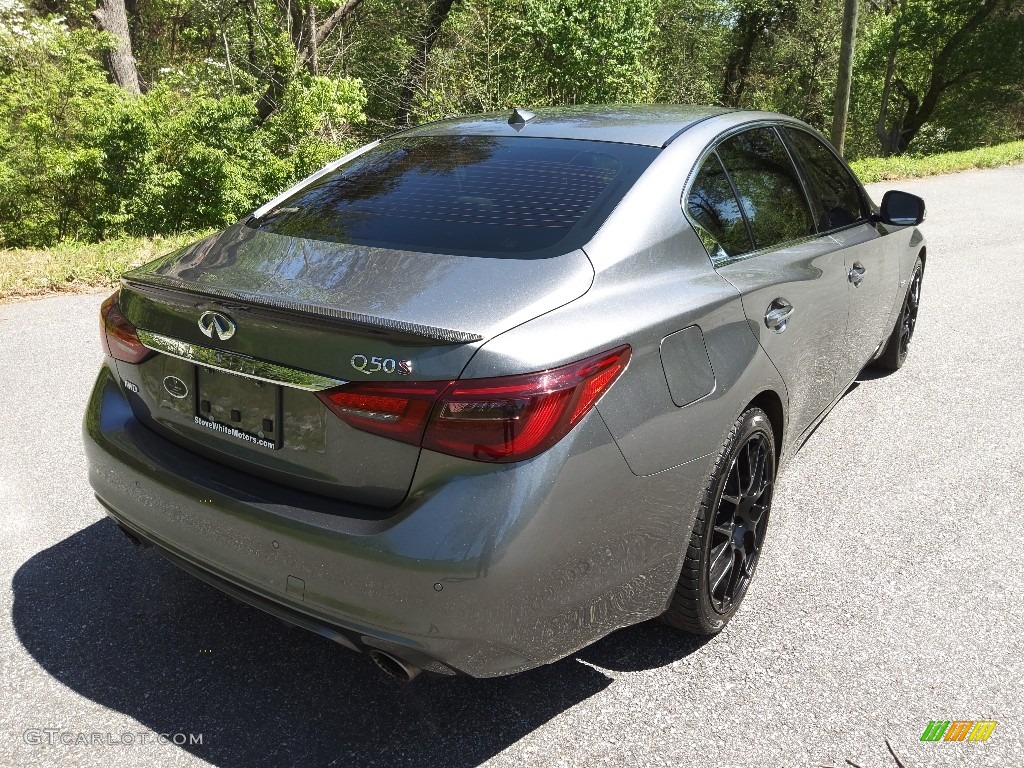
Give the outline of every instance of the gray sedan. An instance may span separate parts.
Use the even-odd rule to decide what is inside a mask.
[[[435,122],[376,141],[325,167],[234,226],[128,273],[100,311],[104,359],[84,420],[90,479],[98,497],[125,535],[235,597],[370,656],[386,673],[409,680],[422,671],[487,677],[518,672],[560,659],[618,628],[658,616],[687,633],[714,634],[736,614],[756,569],[766,535],[776,474],[867,364],[894,371],[906,360],[915,325],[926,258],[921,198],[893,191],[877,207],[829,143],[810,127],[784,115],[706,107],[645,107],[527,110]]]

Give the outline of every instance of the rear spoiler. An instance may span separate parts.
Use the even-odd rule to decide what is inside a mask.
[[[136,277],[120,279],[122,286],[159,300],[168,301],[168,293],[178,294],[177,304],[181,302],[183,294],[219,301],[240,302],[244,306],[235,308],[257,311],[267,311],[295,316],[314,317],[354,331],[384,332],[402,337],[412,343],[464,344],[482,341],[484,337],[479,334],[352,312],[324,305],[283,300],[263,294],[229,289],[186,281],[178,278],[149,274],[143,279]]]

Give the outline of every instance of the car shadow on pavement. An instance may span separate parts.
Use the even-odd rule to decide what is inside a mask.
[[[849,396],[853,393],[865,382],[870,382],[885,378],[892,374],[892,371],[888,371],[869,367],[865,367],[850,384],[833,406],[834,407],[845,398]],[[818,428],[828,419],[822,418],[803,436],[799,445],[803,447],[818,430]]]
[[[859,373],[853,384],[851,385],[851,389],[855,389],[861,382],[868,382],[886,378],[892,375],[894,371],[869,367],[864,367]]]
[[[153,551],[134,549],[109,520],[100,521],[30,558],[13,576],[13,625],[22,644],[43,669],[76,693],[127,715],[157,734],[202,734],[202,743],[180,747],[217,766],[310,765],[475,766],[564,711],[615,682],[598,668],[625,671],[659,667],[688,655],[703,644],[652,621],[619,631],[566,660],[512,677],[484,680],[421,677],[409,685],[385,677],[369,660],[306,630],[292,629],[251,607],[234,603],[220,592],[177,569]],[[95,722],[23,723],[88,733],[97,730]]]

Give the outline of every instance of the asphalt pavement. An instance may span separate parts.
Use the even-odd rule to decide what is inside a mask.
[[[235,768],[263,766],[716,766],[897,766],[885,739],[905,766],[1024,766],[1024,580],[1021,568],[1024,528],[1024,166],[871,187],[876,200],[889,185],[922,195],[928,203],[928,260],[918,326],[907,366],[891,376],[862,376],[780,477],[765,554],[742,610],[724,633],[706,642],[693,641],[655,622],[624,629],[560,663],[502,680],[420,680],[405,686],[382,676],[368,659],[231,601],[148,551],[135,550],[104,515],[88,486],[80,432],[81,415],[100,360],[97,314],[102,295],[63,296],[0,306],[0,580],[0,766],[214,765]],[[920,742],[931,720],[998,720],[988,742]]]

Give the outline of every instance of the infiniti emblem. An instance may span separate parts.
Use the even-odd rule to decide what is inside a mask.
[[[213,311],[206,311],[200,317],[198,321],[198,325],[201,331],[205,336],[223,341],[230,339],[234,334],[236,330],[236,325],[229,317],[221,313]]]
[[[184,381],[173,375],[164,378],[163,385],[168,394],[175,398],[180,399],[185,398],[188,394],[188,388]]]

